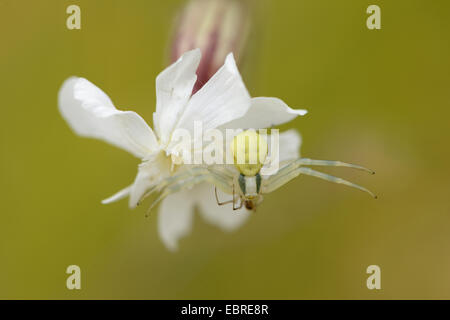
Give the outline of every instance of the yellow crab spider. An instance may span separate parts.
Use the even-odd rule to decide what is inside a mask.
[[[230,147],[235,161],[234,167],[227,165],[198,166],[187,169],[162,181],[158,186],[148,192],[143,198],[156,191],[162,191],[153,203],[150,209],[160,201],[170,194],[187,189],[201,182],[208,182],[214,185],[217,204],[222,205],[232,203],[234,211],[243,207],[249,210],[255,210],[257,206],[263,199],[263,195],[274,191],[301,174],[308,175],[332,182],[349,186],[368,193],[375,198],[378,198],[372,192],[365,188],[340,178],[313,170],[303,166],[322,166],[349,167],[365,171],[374,174],[374,172],[364,167],[339,161],[317,160],[302,158],[290,161],[283,165],[275,174],[262,177],[260,172],[266,157],[268,148],[267,143],[258,133],[252,130],[247,130],[235,136]],[[232,199],[221,203],[217,196],[217,187],[224,192],[232,195]],[[257,147],[251,148],[249,141],[257,141]],[[238,155],[242,155],[240,160],[244,159],[244,162],[238,160]],[[256,161],[248,161],[253,157]]]

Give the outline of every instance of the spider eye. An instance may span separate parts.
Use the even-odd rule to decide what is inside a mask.
[[[240,173],[246,176],[255,176],[259,172],[265,161],[268,151],[268,146],[266,140],[253,130],[247,130],[235,136],[231,145],[231,152],[234,158],[234,163]]]

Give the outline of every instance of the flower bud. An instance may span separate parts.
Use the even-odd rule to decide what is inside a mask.
[[[196,48],[200,48],[202,52],[202,58],[197,73],[197,81],[192,92],[194,93],[199,90],[222,65],[228,53],[233,52],[235,58],[238,63],[244,46],[248,37],[249,25],[248,9],[242,1],[230,0],[191,0],[182,10],[177,19],[177,24],[171,49],[171,60],[175,61],[185,52]]]

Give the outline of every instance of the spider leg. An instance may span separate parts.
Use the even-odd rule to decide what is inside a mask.
[[[348,167],[357,169],[369,172],[369,173],[374,174],[375,172],[371,170],[361,166],[347,163],[339,161],[319,160],[309,159],[305,158],[301,158],[296,161],[299,166],[305,165],[318,166],[331,166]]]
[[[340,184],[342,184],[361,190],[370,194],[375,198],[378,198],[372,192],[365,188],[340,178],[339,178],[326,174],[310,169],[311,168],[298,167],[299,160],[288,164],[277,172],[277,174],[271,176],[263,181],[263,193],[269,193],[277,189],[296,177],[300,174],[310,175],[321,179]]]
[[[235,202],[234,201],[234,199],[223,202],[220,202],[218,198],[217,192],[217,188],[215,185],[214,189],[215,191],[215,195],[216,201],[219,206],[231,203]]]
[[[241,209],[243,207],[243,203],[244,203],[241,198],[239,198],[240,200],[240,205],[237,207],[234,206],[234,203],[233,205],[233,209],[234,211],[237,210]]]
[[[270,193],[274,191],[298,176],[299,172],[297,171],[298,167],[294,161],[279,170],[276,174],[270,176],[266,179],[263,179],[262,186],[261,185],[262,190],[261,191],[265,194]]]
[[[156,191],[161,190],[168,185],[169,185],[175,181],[183,178],[184,177],[188,177],[192,175],[197,175],[201,173],[203,173],[203,168],[198,167],[194,167],[194,168],[184,170],[182,172],[166,178],[151,187],[139,200],[137,204],[138,207],[142,202],[144,200]]]
[[[236,204],[235,199],[236,199],[235,196],[234,183],[233,185],[233,209],[234,211],[237,210],[241,209],[243,205],[244,202],[243,201],[241,197],[239,197],[240,203],[241,204],[237,207],[235,207],[235,202]]]
[[[190,176],[188,172],[184,172],[178,175],[175,175],[166,179],[171,181],[169,183],[165,183],[163,187],[158,190],[162,190],[160,194],[150,207],[148,213],[153,207],[170,194],[188,189],[199,183],[204,182],[210,182],[224,191],[230,192],[230,186],[233,181],[215,172],[211,172],[211,171],[205,168],[195,168],[190,170]],[[195,171],[191,171],[195,169]]]
[[[309,168],[299,168],[298,171],[301,175],[302,174],[313,176],[321,179],[339,184],[347,185],[347,186],[355,188],[365,192],[369,193],[372,197],[377,198],[377,196],[367,189],[356,184],[350,182],[346,180],[316,171]]]
[[[193,176],[197,176],[210,173],[222,178],[226,180],[228,177],[227,173],[220,170],[210,170],[204,167],[191,167],[193,168],[186,169],[172,176],[167,177],[161,181],[150,188],[139,200],[137,205],[140,205],[144,199],[145,199],[149,196],[154,193],[162,190],[168,186],[178,182],[179,181]]]

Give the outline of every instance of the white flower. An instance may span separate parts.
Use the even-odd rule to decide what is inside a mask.
[[[154,132],[139,115],[131,111],[121,111],[116,109],[109,97],[100,89],[86,79],[74,77],[67,79],[60,89],[58,99],[60,112],[74,131],[81,136],[100,139],[125,150],[142,160],[136,177],[133,183],[102,203],[110,203],[129,196],[129,207],[134,209],[142,196],[162,179],[172,174],[174,169],[173,158],[178,155],[173,149],[172,133],[177,129],[186,129],[192,132],[194,121],[201,121],[204,130],[219,128],[262,128],[287,122],[299,115],[305,115],[306,110],[293,110],[279,99],[262,97],[252,99],[246,89],[231,53],[227,57],[224,64],[216,73],[199,91],[192,95],[192,90],[197,78],[196,72],[201,56],[200,49],[187,52],[177,61],[160,73],[156,79],[156,111],[153,115]],[[198,204],[206,220],[226,230],[231,230],[242,224],[249,213],[237,214],[218,206],[215,202],[211,186],[199,185],[190,190],[169,196],[160,206],[159,231],[162,239],[169,249],[176,249],[178,239],[190,230],[194,205]]]
[[[162,201],[159,210],[158,229],[161,238],[168,248],[172,250],[176,249],[178,240],[189,233],[191,229],[195,208],[198,206],[200,215],[207,221],[225,231],[233,231],[242,226],[249,217],[252,211],[246,210],[245,207],[237,211],[233,211],[231,206],[221,206],[217,205],[214,191],[214,187],[209,184],[203,183],[193,187],[192,190],[179,192],[168,196]],[[301,137],[296,130],[292,129],[279,134],[279,158],[280,164],[284,163],[290,160],[298,159],[300,156]],[[222,200],[230,200],[230,195],[222,192],[217,188],[218,198]]]

